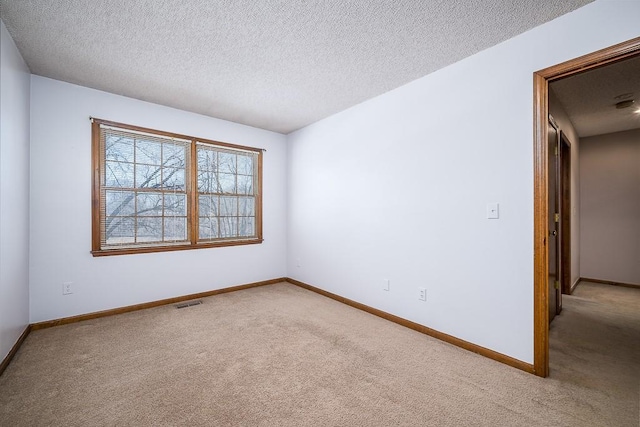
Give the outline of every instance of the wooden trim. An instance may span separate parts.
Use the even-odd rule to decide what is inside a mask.
[[[563,294],[571,294],[571,264],[572,258],[571,237],[572,231],[571,176],[572,170],[571,159],[571,144],[565,132],[560,129],[560,142],[559,146],[560,162],[560,210],[561,216],[560,220],[561,246],[561,251],[560,255],[561,261],[561,271],[562,277],[561,281]]]
[[[47,328],[136,311],[171,304],[247,289],[279,283],[287,282],[366,312],[456,346],[529,373],[535,373],[534,366],[525,362],[427,327],[400,317],[332,293],[291,278],[285,277],[274,279],[181,296],[107,310],[35,323],[28,325],[16,343],[0,365],[0,376],[6,368],[30,332]]]
[[[640,36],[626,41],[591,53],[541,70],[535,73],[548,80],[556,80],[606,65],[610,63],[622,60],[638,55],[638,51],[640,44]]]
[[[631,288],[638,289],[640,289],[640,284],[635,284],[605,280],[600,279],[586,278],[580,277],[579,282],[590,282],[615,286]]]
[[[263,152],[258,153],[257,177],[258,183],[257,181],[256,202],[256,210],[255,214],[256,228],[257,237],[262,241],[263,237],[262,211],[263,195]]]
[[[545,377],[549,374],[548,321],[547,315],[548,295],[547,282],[548,278],[547,225],[547,175],[546,142],[548,114],[548,83],[552,81],[635,56],[640,54],[640,36],[630,40],[533,73],[534,83],[534,116],[533,121],[534,131],[534,274],[534,373],[539,376]]]
[[[408,320],[338,295],[321,289],[291,278],[287,278],[286,281],[292,284],[319,294],[358,309],[419,332],[453,345],[489,358],[524,371],[530,373],[534,373],[534,367],[530,364],[500,353],[455,337]]]
[[[548,324],[549,320],[548,309],[548,251],[547,246],[548,224],[548,192],[547,183],[548,175],[547,148],[546,140],[548,129],[548,82],[538,74],[534,73],[534,204],[534,373],[539,376],[544,377],[548,376],[549,355],[548,342]]]
[[[91,253],[94,257],[146,253],[167,252],[174,251],[258,244],[263,243],[262,210],[262,163],[263,149],[256,148],[216,141],[110,121],[91,117],[92,129],[92,236]],[[101,148],[101,125],[145,134],[178,139],[185,141],[186,146],[190,143],[190,154],[185,172],[185,193],[188,201],[187,206],[187,240],[176,244],[172,243],[162,242],[145,246],[126,245],[122,247],[113,246],[103,249],[101,239],[102,234],[100,217],[102,213],[101,198],[101,176],[104,161]],[[199,219],[197,207],[198,203],[197,174],[197,147],[200,143],[204,145],[211,145],[221,149],[225,148],[257,154],[255,208],[255,236],[243,238],[216,239],[212,241],[198,241]],[[162,191],[152,189],[136,188],[135,192],[154,191]]]
[[[576,279],[572,285],[571,285],[569,294],[573,294],[573,291],[574,293],[576,287],[577,287],[581,280],[580,276],[579,278]]]
[[[144,303],[80,315],[57,319],[35,323],[30,325],[31,330],[37,330],[73,323],[135,311],[196,299],[257,287],[278,283],[286,281],[286,278],[279,278],[257,282],[198,293],[186,295]]]
[[[101,210],[100,199],[100,133],[100,123],[92,119],[92,184],[92,253],[100,250],[101,231],[100,228],[100,214]]]
[[[9,352],[0,364],[0,375],[2,375],[5,370],[8,366],[15,355],[31,331],[32,329],[31,325],[27,325],[26,327],[18,339]]]
[[[263,149],[234,144],[220,141],[206,139],[187,135],[164,131],[116,122],[95,118],[90,119],[95,123],[118,128],[140,132],[159,135],[171,138],[175,138],[189,141],[202,142],[228,148],[236,149],[261,153]]]
[[[187,182],[187,199],[189,199],[187,214],[189,219],[188,224],[188,234],[192,246],[198,242],[199,232],[199,218],[197,206],[199,202],[198,199],[197,172],[193,170],[193,165],[197,165],[197,144],[193,140],[190,149],[190,157],[191,166],[189,169],[189,178]]]
[[[119,255],[165,252],[208,248],[225,247],[258,244],[262,243],[264,239],[248,239],[246,240],[237,240],[223,241],[199,243],[195,244],[177,245],[155,246],[133,248],[122,248],[92,251],[91,254],[95,257]]]

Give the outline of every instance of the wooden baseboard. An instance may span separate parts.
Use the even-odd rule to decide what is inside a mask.
[[[528,373],[534,374],[534,366],[530,364],[500,353],[455,337],[408,320],[380,310],[315,287],[291,278],[285,279],[290,283],[361,310],[422,333],[456,346],[489,358],[524,371]]]
[[[574,294],[573,293],[575,289],[578,285],[580,283],[581,279],[579,276],[570,287],[570,294]]]
[[[0,364],[0,376],[4,372],[7,367],[19,349],[31,331],[32,330],[31,325],[27,325],[26,327],[20,336],[7,355]]]
[[[640,289],[640,284],[634,284],[611,281],[599,279],[587,278],[581,277],[578,281],[590,282],[609,285],[624,287],[639,289]]]
[[[390,321],[430,336],[445,342],[527,372],[534,374],[534,366],[525,362],[433,329],[369,306],[332,293],[291,278],[280,278],[203,292],[107,310],[69,317],[40,322],[29,325],[0,366],[0,375],[11,360],[26,337],[31,331],[103,317],[192,300],[235,291],[284,282],[288,282],[295,285]]]
[[[30,325],[32,330],[37,330],[67,324],[93,319],[146,309],[196,299],[207,297],[230,292],[283,282],[285,282],[287,278],[278,278],[269,280],[257,282],[209,291],[181,296],[160,300],[128,306],[85,314],[57,319],[35,323]]]

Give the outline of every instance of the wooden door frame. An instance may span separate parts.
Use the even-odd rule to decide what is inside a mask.
[[[549,373],[549,341],[548,318],[548,257],[547,244],[548,222],[547,185],[548,167],[547,160],[548,102],[548,84],[553,81],[628,58],[633,56],[640,55],[640,37],[630,40],[560,64],[533,73],[534,147],[533,159],[534,173],[534,357],[534,374],[543,377],[547,377]]]
[[[554,200],[553,204],[554,208],[547,212],[551,215],[561,212],[561,193],[560,188],[561,184],[560,163],[560,144],[561,132],[560,127],[551,114],[548,114],[547,136],[545,141],[547,145],[547,164],[548,168],[547,181],[547,193],[548,197],[547,201]],[[562,258],[561,223],[550,219],[548,214],[547,217],[549,221],[548,228],[553,228],[556,233],[553,240],[554,252],[554,261],[549,256],[549,250],[552,245],[548,245],[547,252],[548,267],[552,264],[554,271],[553,275],[549,274],[547,283],[548,289],[548,303],[555,302],[555,307],[548,306],[549,314],[548,322],[550,324],[561,311],[562,303],[562,292],[551,283],[552,279],[555,282],[561,280],[562,267],[561,262]],[[549,175],[553,176],[554,187],[549,186]],[[555,152],[555,155],[549,152],[552,148]],[[547,237],[551,236],[551,232],[547,232]],[[547,210],[550,206],[547,202]],[[553,164],[551,165],[551,159],[553,159]]]
[[[572,171],[571,164],[571,143],[566,133],[560,130],[559,154],[560,156],[560,236],[561,294],[571,294],[571,244],[572,206],[571,199],[572,195],[571,184],[571,175]]]

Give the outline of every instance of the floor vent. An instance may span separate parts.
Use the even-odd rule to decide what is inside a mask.
[[[184,308],[188,307],[202,304],[202,301],[200,300],[196,300],[194,301],[190,301],[183,303],[177,304],[174,306],[178,309]]]

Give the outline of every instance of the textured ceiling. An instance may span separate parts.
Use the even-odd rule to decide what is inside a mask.
[[[418,78],[582,6],[593,0],[433,0],[429,1],[409,0],[319,0],[311,1],[289,0],[184,0],[179,2],[166,0],[0,0],[0,15],[30,68],[32,73],[114,93],[283,133],[290,132]]]
[[[567,113],[576,131],[580,137],[584,137],[640,128],[640,55],[632,58],[602,67],[551,83],[550,87]],[[635,102],[631,107],[623,109],[616,109],[615,103],[632,98]],[[617,99],[621,95],[627,95]]]

